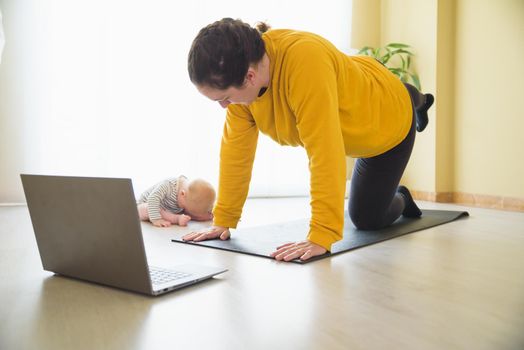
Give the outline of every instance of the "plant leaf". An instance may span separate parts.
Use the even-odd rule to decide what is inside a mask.
[[[402,55],[398,56],[400,57],[402,63],[401,64],[402,69],[405,71],[407,70],[406,63],[406,62],[403,56]]]
[[[395,52],[397,54],[405,54],[410,56],[414,56],[414,54],[410,51],[402,49],[396,49]]]
[[[405,82],[412,81],[415,87],[420,90],[421,86],[418,74],[410,72],[410,68],[412,63],[412,59],[410,59],[416,55],[410,50],[411,46],[406,44],[394,42],[381,47],[375,47],[366,46],[360,49],[358,53],[373,57],[382,63],[395,75],[402,81]],[[392,60],[395,56],[399,58],[395,60]]]
[[[391,57],[391,54],[389,53],[385,55],[382,58],[382,63],[385,64],[388,62]]]
[[[410,76],[416,88],[420,91],[421,91],[421,86],[419,78],[417,74],[410,74]]]
[[[410,46],[406,44],[398,43],[388,43],[390,44],[386,45],[387,47],[400,48],[409,48]]]
[[[359,54],[369,55],[369,52],[373,50],[373,48],[369,46],[366,46],[362,48],[358,51],[358,55]]]
[[[400,78],[401,78],[403,71],[401,69],[395,68],[389,68],[390,71],[395,75]]]

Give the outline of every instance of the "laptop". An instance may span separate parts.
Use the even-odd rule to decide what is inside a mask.
[[[58,176],[20,174],[41,259],[44,270],[61,275],[150,295],[158,295],[208,279],[227,270],[220,268],[195,265],[184,265],[169,269],[148,266],[137,208],[131,179]]]

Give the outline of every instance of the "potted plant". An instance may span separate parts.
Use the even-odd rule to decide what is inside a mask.
[[[411,71],[411,57],[415,55],[408,49],[412,48],[408,45],[400,43],[390,43],[382,47],[375,48],[368,46],[361,48],[357,53],[373,57],[382,63],[394,74],[399,77],[402,82],[413,84],[418,90],[421,90],[420,80],[417,73]]]

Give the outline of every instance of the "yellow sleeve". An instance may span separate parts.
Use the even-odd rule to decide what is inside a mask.
[[[337,89],[337,69],[336,64],[325,47],[318,43],[307,41],[291,49],[286,69],[289,77],[289,86],[288,97],[292,109],[296,117],[299,134],[309,159],[310,179],[311,213],[310,230],[308,236],[308,240],[330,250],[332,244],[342,238],[344,221],[344,204],[346,167],[344,143],[340,122]]]
[[[218,194],[216,203],[213,211],[214,217],[214,225],[232,228],[236,228],[237,224],[240,219],[243,206],[247,197],[259,132],[254,120],[246,107],[239,105],[229,105],[227,111],[226,119],[224,127],[220,153],[220,164]]]

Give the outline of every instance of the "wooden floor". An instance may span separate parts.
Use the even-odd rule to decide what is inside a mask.
[[[144,237],[150,263],[165,266],[194,261],[229,268],[228,272],[212,280],[159,297],[150,297],[56,276],[42,269],[26,206],[0,208],[0,349],[336,349],[524,349],[524,213],[468,208],[470,217],[305,265],[300,265],[199,247],[169,243],[177,228],[157,229],[145,224]],[[245,205],[243,227],[308,217],[309,206],[306,198],[252,199]],[[420,202],[422,208],[464,209],[458,206]]]

